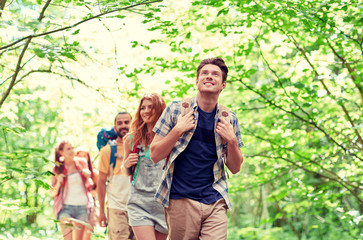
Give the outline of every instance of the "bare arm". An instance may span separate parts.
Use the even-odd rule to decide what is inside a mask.
[[[131,141],[128,137],[125,141],[124,139],[124,160],[122,166],[122,172],[129,176],[131,175],[131,171],[130,169],[133,165],[137,164],[138,160],[138,154],[136,153],[132,153],[131,146]]]
[[[226,165],[230,171],[234,174],[238,173],[244,160],[244,158],[241,151],[238,146],[237,139],[236,141],[228,142],[228,148],[227,152],[228,152],[227,156]]]
[[[84,158],[79,157],[75,157],[75,161],[77,166],[81,169],[81,174],[87,179],[91,177],[91,173],[88,166],[87,160]]]
[[[106,221],[105,210],[105,202],[106,188],[107,174],[103,173],[104,172],[99,172],[98,180],[97,185],[97,189],[99,205],[100,210],[99,217],[99,225],[102,227],[106,227],[107,223]]]
[[[52,180],[53,184],[54,182],[56,183],[52,185],[54,186],[50,189],[50,193],[49,193],[51,197],[53,197],[57,196],[59,192],[64,181],[64,179],[65,175],[63,174],[59,174],[55,177],[56,176],[52,176]]]
[[[193,115],[193,111],[191,111],[184,116],[178,115],[177,123],[171,131],[164,137],[156,134],[150,146],[150,155],[152,162],[156,163],[167,157],[170,153],[180,136],[185,132],[193,128],[195,124]]]
[[[227,143],[227,156],[226,165],[230,171],[234,174],[238,173],[244,160],[241,150],[239,148],[237,138],[235,134],[234,133],[233,126],[229,123],[223,118],[220,118],[220,122],[218,122],[216,127],[216,131]]]
[[[89,169],[87,168],[85,168],[81,170],[81,172],[86,179],[87,177],[87,179],[91,177],[91,173]]]
[[[93,168],[93,174],[92,179],[95,184],[98,184],[98,177],[99,173],[97,169]]]

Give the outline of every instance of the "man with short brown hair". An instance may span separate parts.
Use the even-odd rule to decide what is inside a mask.
[[[240,149],[243,145],[239,128],[238,120],[235,114],[217,103],[221,92],[226,86],[228,68],[222,58],[209,58],[202,61],[197,70],[196,85],[198,89],[197,96],[191,99],[189,112],[183,116],[181,102],[173,102],[166,108],[153,129],[156,134],[150,147],[151,151],[151,159],[156,162],[168,157],[169,161],[164,172],[161,183],[155,197],[165,208],[166,218],[169,230],[169,239],[174,240],[191,239],[214,240],[227,238],[227,210],[231,205],[228,195],[228,187],[224,168],[225,166],[234,174],[239,172],[244,159]]]
[[[132,229],[129,225],[126,205],[130,189],[130,181],[128,176],[122,174],[121,167],[123,160],[123,155],[124,151],[123,146],[123,137],[128,133],[131,120],[131,115],[126,112],[121,112],[116,115],[114,123],[114,129],[117,134],[117,139],[112,144],[116,145],[117,149],[115,166],[110,165],[111,149],[111,145],[108,144],[101,148],[100,152],[99,167],[99,175],[97,189],[98,187],[98,198],[100,207],[99,220],[99,224],[102,228],[108,226],[108,235],[110,240],[118,240],[133,239]],[[107,219],[106,221],[105,208],[105,201],[106,191],[107,193]]]

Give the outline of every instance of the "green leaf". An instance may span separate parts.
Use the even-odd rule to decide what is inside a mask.
[[[77,35],[80,31],[80,29],[78,29],[71,34],[73,35]]]
[[[47,55],[41,50],[42,49],[37,48],[33,50],[35,51],[34,52],[38,57],[43,58]]]
[[[305,85],[301,82],[297,82],[293,84],[296,88],[301,89],[305,88]]]

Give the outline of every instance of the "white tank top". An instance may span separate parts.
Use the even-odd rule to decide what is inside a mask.
[[[87,205],[88,200],[85,192],[81,176],[78,172],[76,172],[69,175],[68,176],[68,191],[66,196],[64,200],[64,204],[71,205]]]

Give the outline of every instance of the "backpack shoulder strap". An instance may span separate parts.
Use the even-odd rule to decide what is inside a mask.
[[[231,123],[231,117],[230,110],[226,107],[222,105],[219,104],[219,117],[221,117],[225,118],[225,120],[229,123]]]
[[[181,112],[182,116],[186,115],[190,110],[192,98],[184,98],[186,99],[182,99],[180,103],[181,107]],[[219,117],[223,117],[225,118],[227,122],[231,123],[231,117],[230,110],[226,107],[220,104],[219,105]]]
[[[185,98],[180,101],[181,108],[181,112],[182,116],[186,115],[190,110],[191,102],[192,98]],[[171,154],[169,154],[166,159],[163,167],[163,171],[165,169],[169,161],[170,155]]]
[[[190,110],[191,102],[192,98],[184,98],[186,99],[182,99],[180,103],[181,105],[181,112],[182,116],[186,115]]]
[[[117,149],[117,145],[115,140],[111,140],[113,141],[109,141],[109,143],[107,144],[109,144],[111,148],[110,161],[110,166],[112,165],[113,170],[115,168],[116,160]]]

